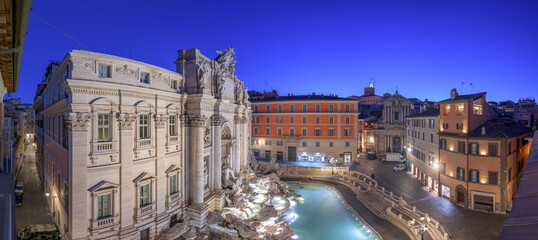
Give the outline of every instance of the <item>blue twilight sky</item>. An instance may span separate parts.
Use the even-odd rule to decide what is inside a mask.
[[[371,78],[375,79],[377,95],[398,90],[404,96],[437,101],[448,98],[450,89],[456,87],[461,94],[462,81],[464,94],[472,93],[469,83],[473,83],[473,92],[488,91],[487,99],[496,101],[538,96],[538,0],[486,0],[482,1],[458,0],[390,1],[384,0],[322,1],[264,1],[260,0],[234,1],[78,1],[34,0],[33,8],[28,27],[18,92],[12,96],[23,98],[23,102],[31,102],[49,59],[61,60],[71,49],[82,49],[126,57],[173,70],[178,49],[199,48],[205,56],[213,58],[218,55],[214,52],[233,45],[237,56],[236,73],[251,91],[277,89],[280,94],[334,93],[340,96],[361,95]],[[79,44],[36,17],[49,22],[85,46]]]

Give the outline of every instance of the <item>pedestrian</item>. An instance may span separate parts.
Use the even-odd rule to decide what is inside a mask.
[[[372,180],[373,179],[375,179],[375,176],[373,172],[371,175]]]

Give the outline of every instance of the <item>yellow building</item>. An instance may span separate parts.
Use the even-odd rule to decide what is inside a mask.
[[[523,137],[532,130],[519,123],[503,119],[495,119],[496,113],[486,102],[486,92],[468,95],[458,95],[456,89],[452,89],[451,98],[440,102],[440,113],[439,117],[440,125],[439,147],[441,196],[470,209],[503,213],[512,205],[513,197],[517,189],[520,174],[528,153],[528,143]]]

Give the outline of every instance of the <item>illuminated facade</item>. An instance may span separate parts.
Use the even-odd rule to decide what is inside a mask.
[[[420,113],[408,116],[406,120],[407,132],[407,158],[410,162],[409,165],[412,172],[422,183],[430,188],[433,192],[438,192],[439,179],[438,175],[439,163],[439,108],[433,108],[431,109],[426,109]]]
[[[195,227],[204,227],[209,211],[223,207],[222,173],[226,170],[239,174],[242,167],[246,166],[249,148],[250,110],[247,91],[234,74],[233,48],[228,48],[213,61],[202,55],[198,49],[178,51],[177,72],[132,60],[104,54],[75,50],[67,54],[44,89],[42,95],[43,143],[44,188],[49,195],[48,199],[52,216],[64,239],[152,239],[176,223],[187,224],[186,215],[190,218]],[[184,233],[187,229],[178,229],[169,240]]]
[[[480,93],[468,95],[459,95],[455,88],[451,92],[451,98],[440,102],[440,112],[439,119],[440,131],[439,144],[440,174],[440,195],[454,202],[471,209],[504,213],[512,206],[513,197],[517,190],[520,174],[527,157],[529,144],[524,138],[531,130],[521,124],[506,120],[495,120],[495,112],[487,103],[485,97],[487,93]]]
[[[328,161],[332,159],[342,162],[349,162],[353,160],[358,148],[358,138],[357,134],[358,120],[357,101],[331,96],[313,94],[311,95],[275,97],[252,101],[252,109],[253,113],[252,122],[252,146],[255,158],[266,160],[309,161]]]
[[[388,152],[402,152],[404,149],[404,145],[406,142],[406,136],[407,136],[404,118],[412,114],[411,109],[411,102],[397,92],[383,101],[383,110],[382,117],[375,122],[373,126],[374,140],[374,151],[379,155],[384,155]]]

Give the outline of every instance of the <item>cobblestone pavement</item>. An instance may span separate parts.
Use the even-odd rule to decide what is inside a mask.
[[[398,163],[384,163],[377,160],[368,160],[364,157],[360,157],[359,164],[351,164],[350,169],[370,175],[373,173],[379,184],[395,194],[402,197],[409,204],[427,213],[447,228],[453,239],[468,239],[475,240],[498,239],[502,230],[504,220],[508,217],[507,215],[491,214],[469,210],[455,204],[446,199],[438,196],[437,193],[432,192],[410,173],[406,171],[394,172],[392,168]]]
[[[24,190],[22,206],[16,208],[16,221],[17,229],[21,229],[28,225],[35,224],[40,224],[53,223],[52,218],[48,209],[48,205],[46,203],[45,195],[38,172],[36,164],[35,148],[31,142],[27,147],[23,154],[22,161],[22,168],[20,173],[16,182],[23,182]]]

